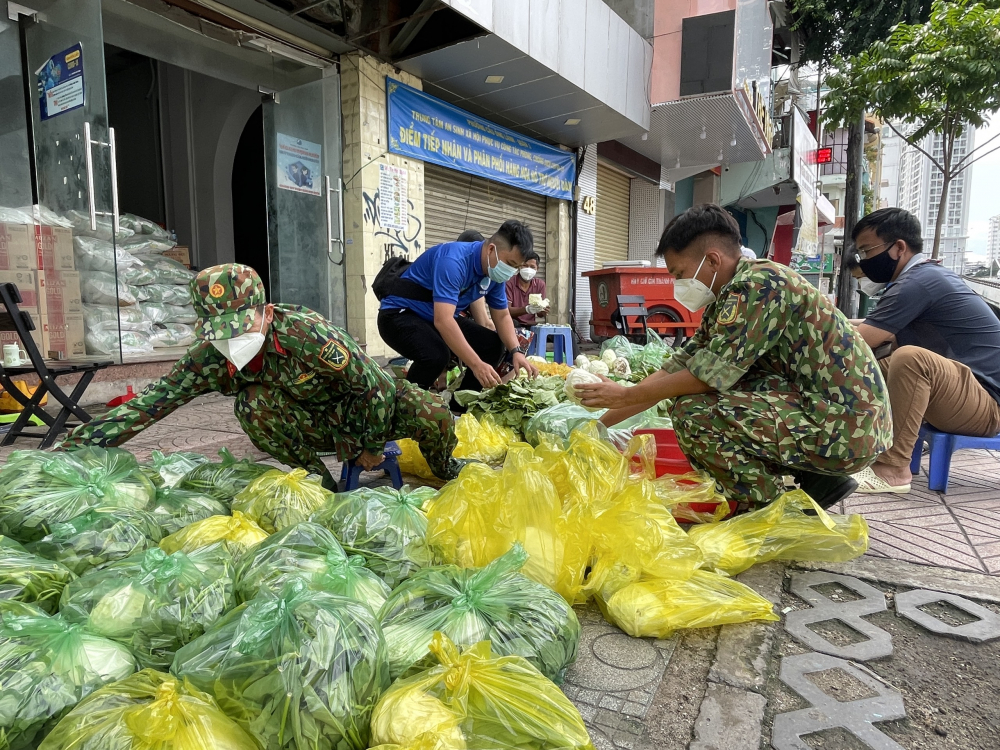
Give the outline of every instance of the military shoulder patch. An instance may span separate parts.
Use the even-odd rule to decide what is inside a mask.
[[[350,360],[350,355],[348,351],[341,343],[331,340],[324,345],[319,355],[319,359],[328,365],[334,370],[339,372],[347,366]]]
[[[717,323],[721,325],[730,325],[738,319],[740,297],[736,295],[730,295],[723,303],[716,317]]]

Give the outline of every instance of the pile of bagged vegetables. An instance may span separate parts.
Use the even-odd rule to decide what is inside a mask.
[[[164,750],[364,750],[369,747],[450,750],[593,750],[582,716],[558,688],[577,657],[582,627],[573,606],[594,598],[607,620],[631,635],[665,637],[679,629],[776,618],[771,603],[732,577],[759,561],[792,559],[846,560],[866,550],[868,529],[860,516],[829,516],[801,492],[788,493],[761,511],[684,530],[674,518],[683,502],[718,500],[712,483],[696,475],[652,480],[653,441],[619,434],[620,450],[587,410],[554,397],[561,387],[517,391],[521,415],[506,422],[466,415],[459,424],[461,454],[480,457],[442,488],[368,488],[333,494],[303,470],[286,472],[223,452],[218,462],[192,453],[156,454],[145,464],[122,449],[85,448],[71,453],[15,451],[0,472],[0,748],[54,750],[153,748]]]

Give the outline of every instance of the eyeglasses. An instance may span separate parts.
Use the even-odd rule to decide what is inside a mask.
[[[855,248],[857,256],[861,260],[866,260],[872,252],[881,248],[884,248],[890,245],[895,244],[896,240],[892,241],[886,242],[877,245],[864,248]]]

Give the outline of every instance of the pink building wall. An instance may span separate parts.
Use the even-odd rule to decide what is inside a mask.
[[[655,0],[654,21],[653,57],[651,79],[651,103],[654,105],[678,99],[679,95],[682,40],[681,35],[683,18],[692,17],[736,9],[737,0]]]

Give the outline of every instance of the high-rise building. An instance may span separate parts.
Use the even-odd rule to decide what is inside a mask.
[[[987,259],[990,264],[996,260],[1000,260],[1000,214],[990,218],[989,223],[989,229],[987,245]]]
[[[898,170],[894,176],[890,170],[883,170],[882,199],[889,205],[895,205],[911,212],[921,221],[925,251],[932,251],[944,176],[921,150],[931,153],[936,159],[942,159],[943,139],[940,135],[929,134],[921,141],[919,149],[904,142],[900,150]],[[962,273],[968,237],[971,179],[971,167],[953,179],[950,186],[941,237],[940,257],[944,265],[957,273]],[[953,161],[959,161],[974,148],[975,129],[970,127],[955,142]],[[889,181],[894,177],[898,181],[894,187]]]

